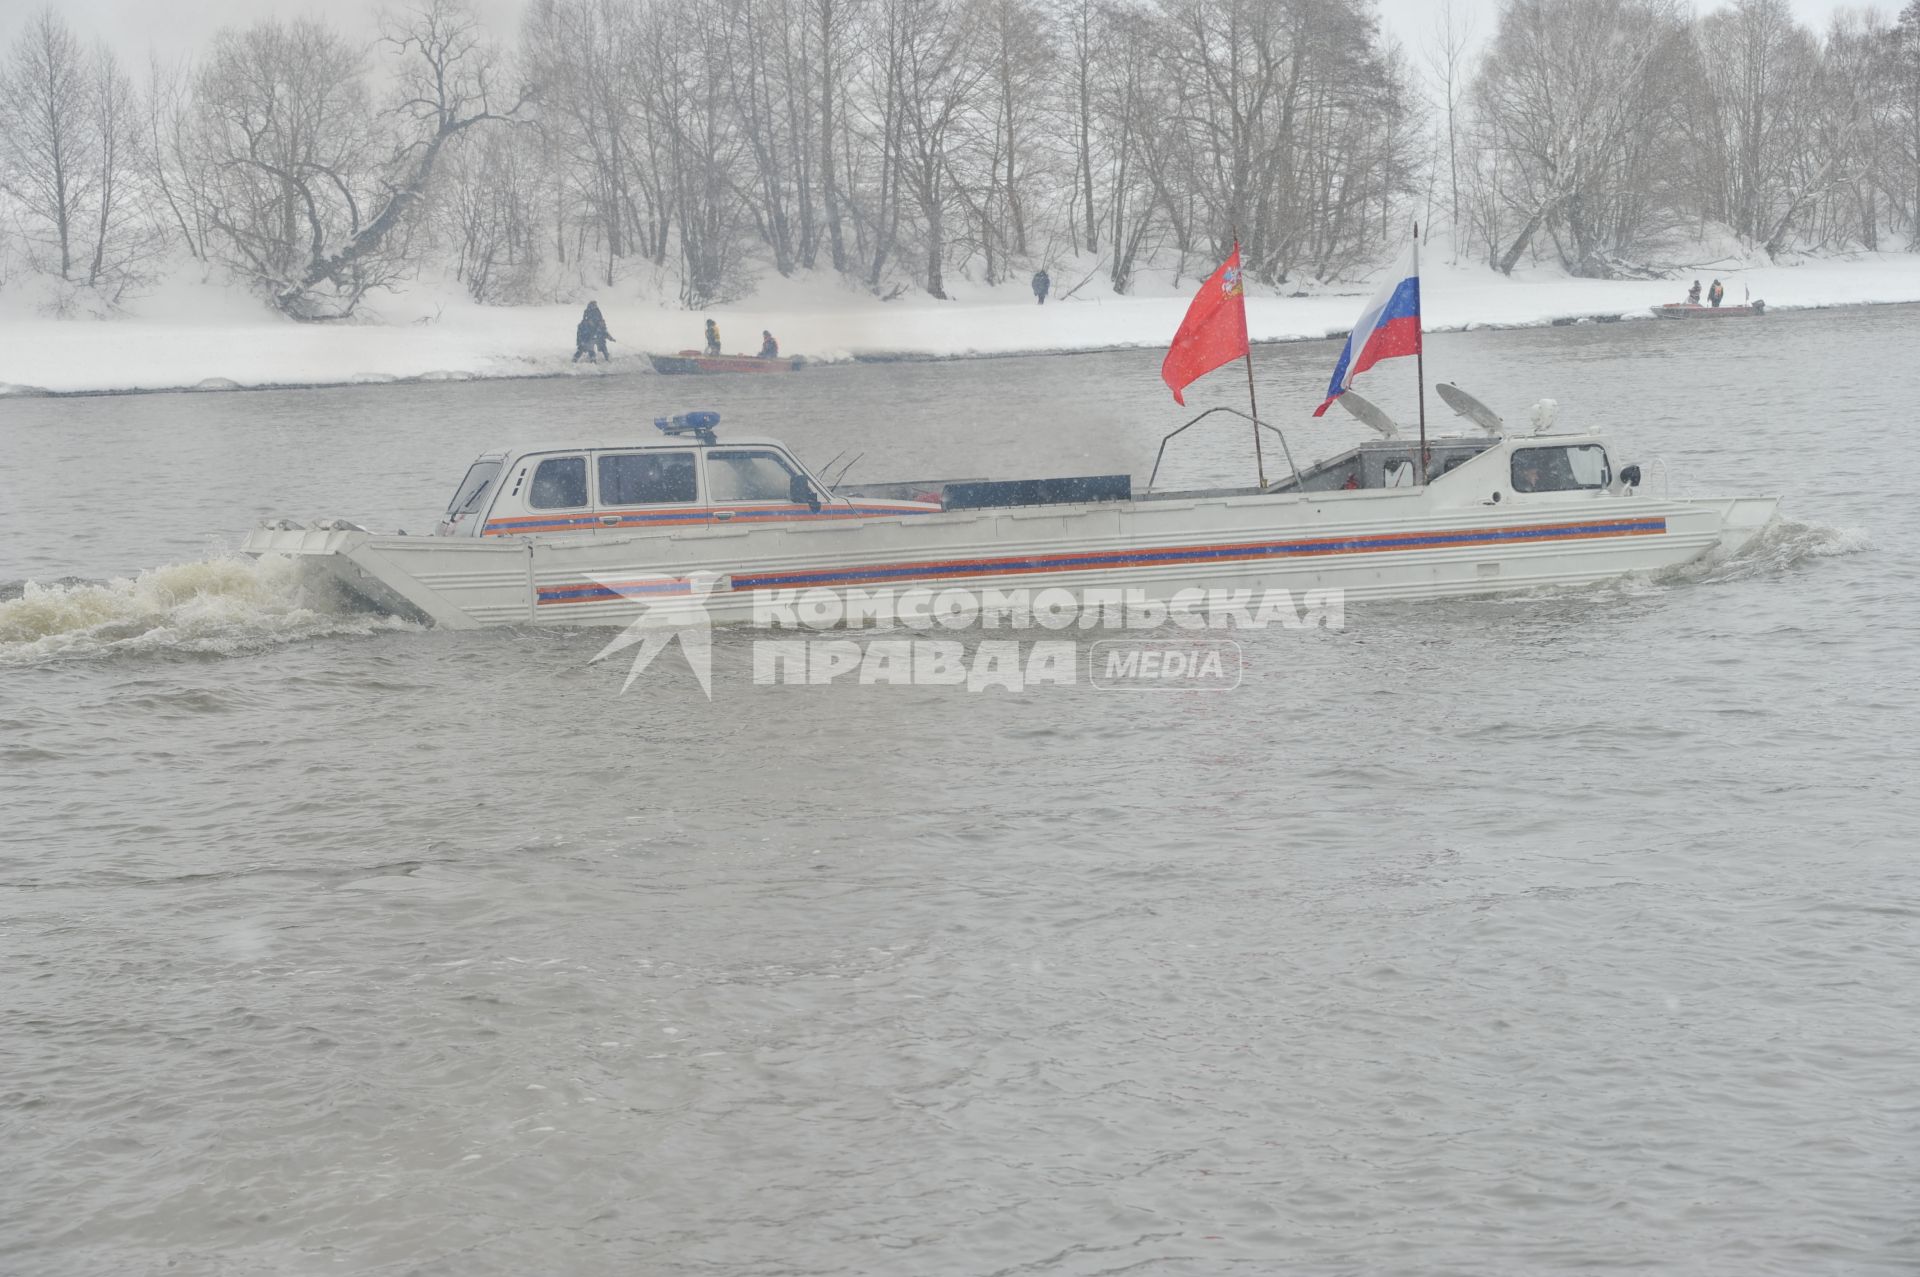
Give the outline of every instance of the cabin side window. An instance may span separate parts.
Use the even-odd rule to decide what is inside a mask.
[[[463,479],[447,509],[446,519],[457,522],[463,516],[474,512],[484,495],[491,491],[494,481],[503,467],[500,461],[480,461],[473,464]]]
[[[797,472],[778,454],[765,450],[714,450],[707,453],[707,473],[710,498],[713,502],[788,501],[791,490],[791,483]]]
[[[528,493],[528,506],[535,509],[559,509],[584,507],[587,503],[586,459],[582,456],[550,458],[541,461],[535,471]]]
[[[648,452],[597,457],[599,505],[604,507],[662,504],[693,504],[697,499],[695,465],[692,452]]]
[[[1610,482],[1611,475],[1604,449],[1597,444],[1515,449],[1511,459],[1511,483],[1515,493],[1538,493],[1603,488]]]

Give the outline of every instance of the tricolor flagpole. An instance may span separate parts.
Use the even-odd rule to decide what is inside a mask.
[[[1424,487],[1428,483],[1424,383],[1424,332],[1423,309],[1416,313],[1416,324],[1420,326],[1420,335],[1416,350],[1416,363],[1418,387],[1419,422],[1419,452],[1417,468],[1420,484]],[[1417,220],[1413,225],[1415,279],[1419,278],[1419,230]]]

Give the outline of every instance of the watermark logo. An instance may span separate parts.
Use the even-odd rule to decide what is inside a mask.
[[[1072,685],[1078,680],[1078,646],[1072,641],[1021,642],[1010,640],[985,640],[971,644],[955,640],[916,640],[889,638],[865,640],[792,639],[760,640],[754,643],[753,681],[756,685],[851,683],[965,687],[971,691],[1002,690],[1018,692],[1036,685]]]
[[[1297,598],[1286,589],[1182,590],[1160,599],[1139,588],[908,589],[766,589],[744,597],[754,628],[792,636],[756,638],[752,644],[752,682],[756,685],[947,685],[982,691],[1087,683],[1105,689],[1217,691],[1239,687],[1244,669],[1241,645],[1222,631],[1344,629],[1344,594],[1338,590],[1308,590]],[[593,658],[595,662],[638,643],[623,693],[676,636],[704,692],[711,699],[711,594],[722,575],[703,571],[687,577],[593,578],[596,587],[642,604],[642,614]],[[961,638],[958,632],[1008,630],[1047,633],[1038,639]]]
[[[1095,641],[1090,647],[1088,666],[1089,682],[1097,688],[1156,691],[1223,691],[1238,688],[1245,668],[1239,643],[1225,638],[1155,640],[1133,639]]]
[[[949,630],[1015,628],[1059,631],[1152,630],[1168,626],[1181,630],[1344,629],[1344,592],[1336,589],[1306,590],[1297,597],[1287,589],[1183,589],[1161,599],[1140,588],[1097,587],[1076,591],[1060,587],[997,589],[911,587],[903,589],[764,589],[751,593],[752,625],[768,629],[855,630]]]
[[[700,570],[686,577],[656,576],[616,579],[593,576],[589,579],[605,590],[642,604],[642,613],[588,662],[595,663],[638,642],[639,646],[621,689],[623,694],[656,657],[677,638],[690,667],[709,701],[712,697],[711,675],[712,623],[706,602],[722,574]]]

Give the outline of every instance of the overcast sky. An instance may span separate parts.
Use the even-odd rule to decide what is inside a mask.
[[[243,25],[263,15],[330,14],[339,25],[371,27],[372,3],[355,0],[58,0],[58,7],[72,25],[87,33],[108,35],[119,48],[138,62],[151,43],[169,57],[194,52],[222,25]],[[1435,0],[1378,0],[1383,21],[1415,57],[1431,40]],[[478,11],[507,35],[517,26],[522,0],[473,0]],[[1843,0],[1789,0],[1801,20],[1822,31]],[[10,39],[27,13],[38,10],[42,0],[0,0],[0,38]],[[1491,30],[1498,0],[1455,0],[1456,12],[1472,17],[1477,35],[1483,39]],[[1695,8],[1704,13],[1718,6],[1710,0],[1697,0]],[[1900,5],[1890,0],[1878,6],[1891,15]]]

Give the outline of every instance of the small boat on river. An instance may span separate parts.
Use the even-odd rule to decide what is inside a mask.
[[[648,357],[657,373],[666,374],[777,373],[797,371],[805,362],[800,356],[768,357],[744,355],[711,355],[693,350],[682,350],[675,355],[649,353]]]
[[[1658,318],[1678,320],[1692,320],[1759,317],[1765,313],[1765,302],[1757,299],[1751,302],[1739,305],[1722,305],[1718,307],[1688,302],[1681,302],[1657,305],[1651,308]]]
[[[658,433],[500,448],[471,463],[433,536],[378,532],[342,521],[269,521],[245,540],[247,554],[290,556],[383,610],[442,626],[627,624],[649,591],[683,591],[698,572],[713,583],[704,605],[713,621],[749,621],[767,591],[893,587],[1128,589],[1157,601],[1187,590],[1342,589],[1348,601],[1466,596],[1579,584],[1668,568],[1740,548],[1774,516],[1776,496],[1672,497],[1645,488],[1639,465],[1620,464],[1604,437],[1584,431],[1430,439],[1425,483],[1419,482],[1417,448],[1393,438],[1370,441],[1266,485],[1159,491],[1124,474],[992,481],[930,480],[848,486],[829,484],[772,438],[718,439],[718,413],[695,413],[656,422]],[[1501,420],[1481,410],[1485,430]]]

